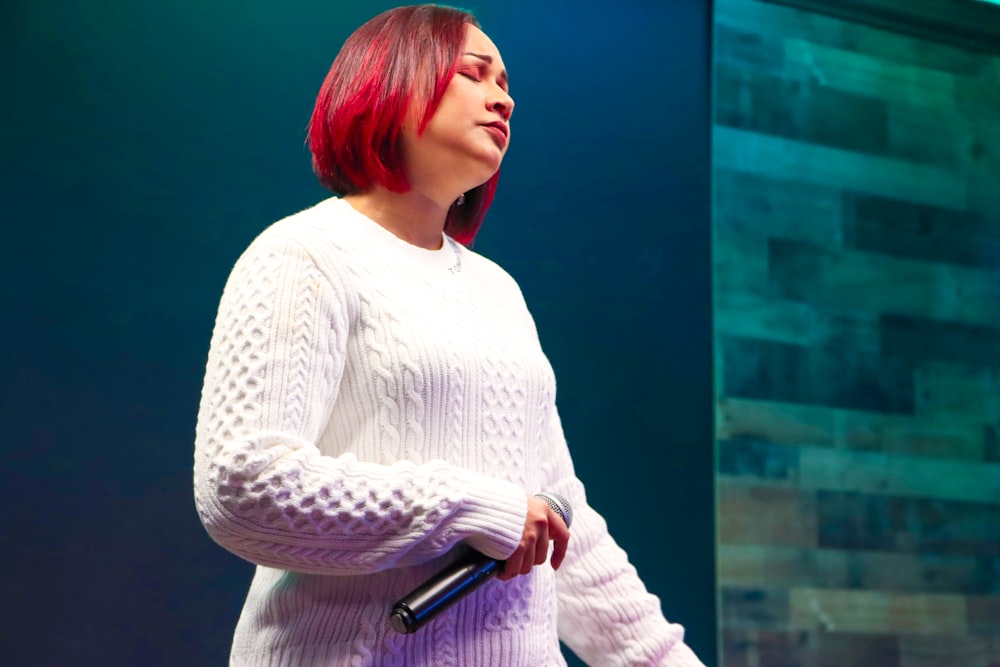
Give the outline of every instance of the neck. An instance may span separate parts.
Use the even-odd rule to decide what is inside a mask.
[[[379,185],[366,192],[349,195],[343,197],[353,208],[371,219],[404,241],[423,248],[435,250],[442,246],[442,235],[448,211],[448,207],[413,189],[405,193],[392,192]]]

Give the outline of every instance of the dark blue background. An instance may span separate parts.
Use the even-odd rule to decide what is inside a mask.
[[[222,665],[252,568],[214,545],[199,526],[190,492],[194,421],[208,341],[223,282],[238,253],[266,225],[327,195],[312,178],[303,135],[317,88],[344,38],[362,21],[394,3],[264,2],[21,0],[0,8],[0,57],[4,71],[0,124],[0,188],[3,222],[0,305],[0,420],[7,432],[0,465],[2,559],[7,589],[1,615],[0,654],[9,665]],[[715,663],[715,623],[709,175],[710,9],[704,1],[483,1],[471,6],[503,52],[517,105],[514,139],[496,200],[476,247],[519,279],[559,378],[559,402],[579,475],[667,614],[688,627],[688,641],[709,665]]]

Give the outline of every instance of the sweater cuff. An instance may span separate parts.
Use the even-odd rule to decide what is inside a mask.
[[[503,561],[515,551],[522,537],[528,510],[527,493],[517,485],[489,476],[474,474],[473,478],[467,480],[467,492],[460,512],[455,521],[455,529],[468,536],[464,541],[473,549],[491,558]]]

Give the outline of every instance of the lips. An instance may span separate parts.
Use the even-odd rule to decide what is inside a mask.
[[[506,138],[509,134],[509,130],[508,126],[504,123],[500,121],[495,121],[486,125],[489,127],[494,127],[498,129]]]
[[[509,129],[506,124],[500,121],[495,121],[495,122],[484,125],[500,148],[502,148],[506,146],[509,134]]]

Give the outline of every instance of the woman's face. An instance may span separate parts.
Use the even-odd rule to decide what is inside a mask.
[[[507,74],[498,49],[482,31],[469,24],[456,75],[451,80],[436,111],[421,135],[415,135],[416,122],[407,122],[403,128],[403,148],[409,180],[417,188],[429,188],[445,197],[452,197],[484,183],[498,170],[510,142],[510,118],[514,105],[508,91]]]

